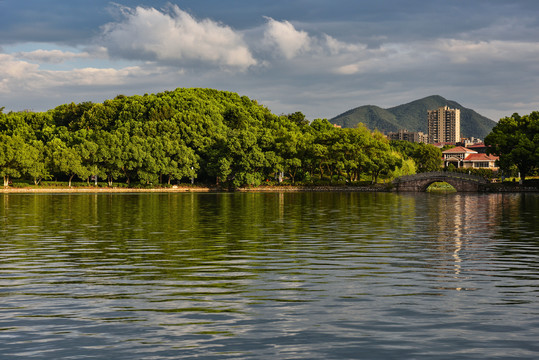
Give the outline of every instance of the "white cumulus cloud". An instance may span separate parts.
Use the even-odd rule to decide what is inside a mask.
[[[307,32],[298,30],[288,21],[277,21],[268,17],[266,27],[264,34],[264,41],[268,44],[276,47],[283,54],[285,58],[289,59],[293,58],[299,54],[310,50],[312,40]]]
[[[525,61],[529,59],[535,62],[539,54],[539,43],[535,42],[524,42],[496,40],[492,41],[475,41],[451,39],[439,39],[431,45],[432,51],[441,53],[455,63],[461,64],[472,63],[481,63],[497,61],[503,61],[512,62],[516,60],[521,61]]]
[[[11,78],[15,79],[24,77],[27,74],[36,71],[40,66],[23,61],[21,61],[9,54],[0,54],[0,78],[5,79]]]
[[[37,94],[44,90],[45,94],[55,87],[70,86],[114,86],[125,83],[129,78],[140,77],[148,75],[142,68],[136,66],[117,69],[111,68],[96,68],[88,67],[62,71],[44,70],[38,65],[17,58],[9,54],[0,54],[0,93],[11,95],[31,91]]]
[[[138,7],[134,9],[128,8],[123,8],[123,21],[110,23],[103,27],[103,40],[111,55],[129,59],[140,59],[172,63],[182,66],[186,63],[198,63],[202,62],[230,68],[245,69],[257,63],[240,33],[227,26],[208,19],[198,20],[175,5],[171,5],[168,11],[161,11],[154,8]]]

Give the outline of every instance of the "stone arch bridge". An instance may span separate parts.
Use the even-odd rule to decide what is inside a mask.
[[[445,182],[451,185],[459,192],[481,192],[489,190],[489,182],[482,177],[474,175],[452,172],[429,172],[427,173],[421,173],[413,175],[403,176],[397,178],[393,181],[396,191],[405,192],[424,192],[433,182]]]

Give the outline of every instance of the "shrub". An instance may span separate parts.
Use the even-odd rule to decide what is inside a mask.
[[[24,188],[28,187],[35,186],[35,185],[25,182],[14,182],[11,184],[13,188]]]
[[[497,177],[498,176],[498,172],[490,169],[478,168],[455,168],[454,165],[451,169],[451,163],[450,166],[448,166],[447,170],[450,171],[458,173],[469,174],[483,177],[484,178],[489,180]]]

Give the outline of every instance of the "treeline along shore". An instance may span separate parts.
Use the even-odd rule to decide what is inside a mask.
[[[44,112],[5,112],[0,107],[0,172],[5,186],[14,187],[47,182],[49,187],[72,187],[76,183],[89,185],[95,178],[106,182],[106,186],[118,188],[186,186],[194,183],[201,188],[241,188],[277,184],[284,182],[297,186],[366,185],[387,182],[398,176],[439,169],[441,162],[441,150],[431,145],[399,142],[390,143],[380,132],[370,130],[361,124],[354,128],[337,128],[324,118],[309,122],[301,112],[284,115],[276,115],[255,100],[234,93],[209,89],[180,89],[142,96],[120,96],[100,103],[65,104]]]
[[[133,186],[137,184],[173,184],[184,182],[235,187],[254,186],[284,178],[295,184],[323,181],[376,181],[380,178],[412,173],[417,170],[416,162],[394,149],[380,132],[372,132],[363,126],[352,129],[338,129],[324,119],[317,119],[309,123],[301,112],[277,116],[255,101],[237,94],[209,89],[178,89],[173,91],[141,96],[120,96],[102,103],[65,104],[45,112],[13,112],[0,114],[0,138],[1,142],[0,171],[6,185],[14,179],[26,178],[37,184],[44,180],[63,180],[70,186],[73,179],[89,182],[93,175],[106,180],[110,187],[115,181]],[[436,149],[423,146],[436,157],[440,157]]]

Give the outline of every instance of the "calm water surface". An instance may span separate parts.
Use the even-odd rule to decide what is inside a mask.
[[[0,194],[0,358],[7,359],[387,359],[539,359],[539,194],[488,194],[460,195],[365,193],[337,193],[261,194],[228,193],[218,194]]]

